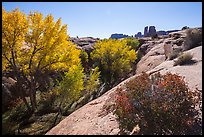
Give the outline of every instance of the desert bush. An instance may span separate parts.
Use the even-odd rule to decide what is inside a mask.
[[[189,29],[189,27],[188,26],[184,26],[183,28],[182,26],[182,30]]]
[[[128,46],[132,46],[130,47],[136,51],[139,49],[140,42],[136,39],[131,37],[127,37],[129,38],[126,38],[127,44]]]
[[[187,35],[186,37],[182,48],[183,48],[183,52],[184,51],[191,49],[200,45],[200,42],[202,42],[202,30],[196,29],[190,29],[186,31]]]
[[[171,44],[167,44],[167,42],[165,42],[164,45],[164,49],[165,59],[168,59],[170,54],[173,52],[173,48]]]
[[[44,92],[40,93],[39,104],[38,102],[39,106],[37,109],[37,113],[38,115],[42,115],[48,113],[50,113],[54,108],[55,107],[54,104],[57,97],[56,93],[51,91],[52,92]]]
[[[168,56],[169,60],[172,60],[178,57],[179,55],[179,51],[178,50],[174,50],[169,54],[169,58]]]
[[[174,66],[187,64],[192,62],[193,55],[189,53],[183,53],[183,54],[179,56],[177,60],[174,62]]]
[[[117,119],[120,123],[119,122],[119,126],[123,133],[124,132],[126,131],[124,130],[131,130],[131,128],[135,125],[135,121],[132,119],[134,119],[132,114],[133,112],[133,107],[131,103],[130,104],[129,99],[126,92],[122,91],[122,89],[121,88],[117,88],[116,90],[116,94],[115,103],[117,104],[113,107],[115,107],[114,110],[115,108],[114,114],[116,114],[118,116]]]
[[[116,114],[120,129],[123,131],[130,131],[137,125],[139,126],[140,130],[139,134],[162,135],[166,135],[170,134],[173,135],[184,134],[193,127],[194,122],[199,119],[196,117],[198,110],[195,109],[195,104],[199,103],[200,97],[200,92],[197,91],[193,92],[190,91],[185,82],[183,77],[179,76],[176,74],[167,73],[164,75],[157,73],[150,77],[145,72],[139,76],[131,80],[125,84],[126,91],[118,87],[115,98],[114,114]],[[196,100],[195,97],[199,97]]]

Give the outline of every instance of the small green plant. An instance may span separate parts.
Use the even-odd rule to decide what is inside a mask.
[[[194,92],[190,91],[183,77],[179,76],[176,74],[167,73],[164,75],[157,73],[149,77],[149,74],[144,73],[139,76],[133,79],[126,83],[124,89],[118,88],[116,92],[114,110],[113,110],[116,115],[119,122],[119,127],[123,133],[128,133],[125,131],[131,131],[137,124],[140,129],[139,134],[146,135],[179,135],[186,134],[188,130],[192,129],[195,122],[200,120],[197,117],[198,110],[195,109],[196,104],[198,104],[201,99],[201,94],[197,91]]]
[[[99,79],[100,73],[99,69],[97,66],[95,69],[91,70],[89,78],[87,81],[87,83],[85,89],[89,92],[93,92],[97,90],[100,83]]]
[[[168,56],[169,60],[172,60],[178,57],[179,55],[179,51],[178,50],[174,50],[169,54],[169,58]]]
[[[187,64],[192,62],[193,55],[189,53],[185,53],[181,55],[180,55],[176,61],[174,62],[174,66]]]

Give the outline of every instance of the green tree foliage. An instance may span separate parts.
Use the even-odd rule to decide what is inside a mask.
[[[57,94],[60,94],[62,97],[63,98],[67,100],[68,98],[70,102],[71,101],[77,101],[75,100],[79,99],[81,91],[84,89],[84,79],[85,75],[84,75],[82,66],[80,64],[78,65],[74,65],[68,69],[70,70],[64,73],[66,75],[62,78],[64,79],[59,83],[59,90],[57,90]]]
[[[137,39],[130,37],[129,37],[125,39],[127,41],[127,45],[130,46],[132,46],[130,47],[136,51],[138,50],[140,42],[139,44],[139,41]]]
[[[87,79],[86,90],[89,92],[93,92],[97,90],[100,83],[99,76],[100,76],[100,72],[98,67],[94,68],[96,69],[91,70],[90,75],[88,81]]]
[[[105,39],[106,40],[99,41],[96,43],[95,48],[96,49],[91,52],[91,58],[99,68],[101,72],[103,82],[105,82],[112,85],[113,84],[120,78],[125,76],[127,73],[131,71],[131,63],[135,61],[136,57],[136,55],[135,51],[130,48],[132,47],[127,45],[127,41],[125,40]]]
[[[80,56],[83,68],[85,69],[85,72],[88,71],[89,66],[88,65],[89,58],[88,60],[88,54],[83,50],[81,50]]]
[[[47,15],[44,19],[42,14],[37,12],[30,12],[28,16],[23,12],[19,11],[19,9],[16,9],[10,12],[6,12],[2,7],[2,71],[4,72],[10,70],[14,72],[14,78],[18,81],[18,85],[26,85],[29,89],[31,102],[33,110],[36,108],[36,88],[38,84],[37,78],[38,79],[37,75],[40,72],[50,71],[51,70],[60,71],[76,69],[76,68],[81,62],[80,57],[80,50],[76,49],[76,45],[72,44],[72,42],[68,40],[69,36],[67,34],[67,25],[61,25],[61,19],[59,19],[55,22],[52,15]],[[67,72],[70,76],[73,72]]]

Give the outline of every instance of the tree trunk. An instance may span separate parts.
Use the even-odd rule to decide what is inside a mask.
[[[23,85],[22,83],[24,82],[22,82],[23,80],[20,75],[20,70],[17,70],[17,68],[15,66],[14,73],[16,75],[17,81],[17,88],[19,92],[22,99],[26,106],[28,111],[30,112],[31,110],[31,108],[28,103],[23,92],[22,84]]]
[[[31,108],[28,103],[26,99],[24,94],[23,94],[21,85],[20,84],[19,88],[18,88],[22,99],[26,106],[28,111],[31,112]]]
[[[31,76],[30,90],[29,94],[30,92],[30,98],[32,109],[32,111],[35,111],[37,107],[36,96],[36,86],[33,76]]]

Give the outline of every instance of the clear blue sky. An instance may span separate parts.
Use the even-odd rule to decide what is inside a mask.
[[[18,7],[27,14],[31,11],[37,11],[43,13],[44,16],[51,13],[56,20],[61,17],[63,24],[68,24],[68,34],[72,37],[77,37],[75,36],[84,37],[89,36],[101,38],[108,38],[114,33],[121,33],[129,35],[133,35],[140,31],[140,32],[144,33],[144,27],[154,25],[157,31],[160,30],[167,30],[180,29],[184,26],[195,27],[202,27],[202,2],[3,2],[2,5],[6,11],[10,11]]]

